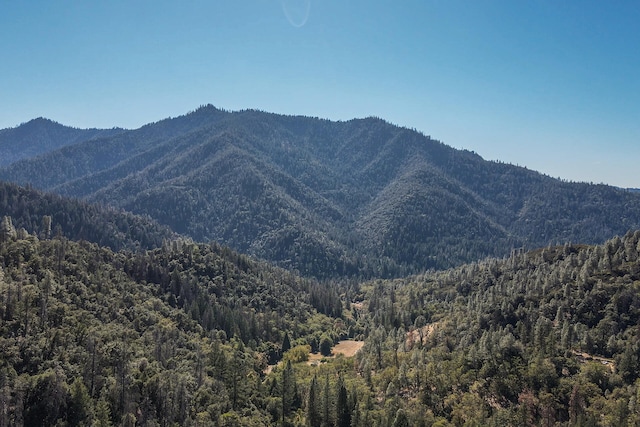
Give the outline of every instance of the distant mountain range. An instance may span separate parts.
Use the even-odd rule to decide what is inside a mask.
[[[124,131],[117,128],[105,130],[101,129],[77,129],[68,127],[44,118],[36,118],[17,127],[0,130],[0,167],[8,165],[19,160],[29,158],[69,145],[95,138],[112,136]]]
[[[391,277],[432,268],[444,268],[490,256],[502,256],[519,247],[531,248],[566,242],[600,243],[613,236],[640,227],[640,194],[613,187],[560,181],[528,169],[484,160],[475,153],[451,148],[420,133],[373,118],[336,122],[307,117],[284,116],[257,111],[226,112],[208,105],[186,115],[153,123],[136,130],[80,131],[41,119],[0,132],[0,147],[4,152],[0,179],[146,215],[180,233],[201,241],[213,240],[314,277]]]

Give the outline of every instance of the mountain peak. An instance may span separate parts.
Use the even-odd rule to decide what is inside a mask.
[[[46,126],[63,127],[67,127],[53,120],[43,117],[39,117],[32,119],[25,123],[21,124],[13,129],[24,128],[29,128]]]
[[[0,168],[20,160],[37,156],[65,146],[102,136],[110,136],[123,131],[115,128],[110,130],[92,129],[79,129],[63,125],[48,118],[38,117],[16,127],[0,130]]]

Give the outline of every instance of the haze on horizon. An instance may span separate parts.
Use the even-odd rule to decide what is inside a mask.
[[[232,2],[119,1],[98,3],[56,2],[5,2],[0,8],[0,48],[4,54],[0,66],[0,130],[42,116],[74,127],[136,127],[171,116],[181,115],[207,103],[229,110],[252,108],[284,114],[298,114],[341,120],[375,115],[398,125],[414,128],[451,146],[473,150],[487,159],[509,162],[571,181],[601,182],[622,187],[640,187],[637,165],[640,160],[640,27],[640,3],[630,0],[613,3],[571,0],[564,2],[544,0],[533,3],[494,1],[411,1],[400,4],[390,2],[287,0],[244,0]]]

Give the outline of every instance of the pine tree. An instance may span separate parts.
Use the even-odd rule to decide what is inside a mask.
[[[284,336],[281,350],[282,354],[283,354],[291,348],[291,344],[289,336],[287,332],[286,331]]]
[[[306,420],[307,426],[312,427],[320,427],[322,423],[322,419],[321,414],[318,405],[319,397],[317,378],[314,374],[309,387],[309,391],[307,399],[306,416]]]
[[[331,411],[330,410],[331,406],[330,393],[330,386],[328,374],[325,378],[325,382],[323,391],[322,402],[322,411],[323,415],[322,426],[327,427],[332,425],[330,415]]]
[[[395,421],[394,419],[393,427],[408,427],[410,426],[409,421],[403,409],[399,409],[396,414]]]
[[[111,413],[108,402],[106,398],[103,393],[98,401],[96,407],[96,414],[95,421],[93,425],[97,427],[108,427],[112,426],[111,419]]]
[[[282,419],[282,425],[286,426],[286,417],[291,411],[296,402],[295,403],[296,397],[295,376],[290,359],[286,364],[286,365],[282,373],[281,387]]]
[[[0,242],[8,241],[16,238],[16,231],[12,223],[12,220],[10,216],[4,216],[0,224]]]
[[[51,237],[52,221],[52,217],[48,215],[44,215],[42,218],[41,233],[41,238],[44,239],[50,239]]]
[[[238,409],[244,401],[245,394],[247,386],[247,375],[248,369],[245,351],[242,341],[234,339],[234,343],[233,356],[228,364],[228,370],[226,373],[226,382],[229,392],[233,408]]]
[[[351,411],[349,407],[347,391],[342,378],[338,382],[337,392],[336,407],[336,427],[351,427]]]
[[[67,420],[70,425],[87,425],[93,416],[93,411],[91,398],[85,385],[80,377],[77,377],[71,385],[70,393],[69,406],[67,410]]]

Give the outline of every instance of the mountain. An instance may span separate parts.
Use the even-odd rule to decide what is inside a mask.
[[[391,277],[434,268],[441,269],[490,256],[505,256],[514,248],[531,248],[566,242],[600,243],[613,236],[640,226],[640,194],[602,185],[563,182],[520,167],[484,160],[473,152],[453,149],[420,133],[373,118],[336,122],[307,117],[285,116],[256,111],[227,112],[208,105],[186,115],[55,150],[35,158],[24,159],[0,169],[0,178],[150,216],[175,231],[201,241],[213,240],[312,277]]]
[[[65,126],[44,118],[37,118],[14,128],[0,130],[0,167],[5,166],[22,159],[30,158],[70,145],[96,138],[113,136],[123,131],[122,129],[77,129]]]
[[[24,229],[26,233],[34,234],[43,238],[59,235],[75,240],[87,240],[115,250],[126,249],[134,251],[156,248],[162,246],[163,242],[177,238],[176,234],[167,227],[160,225],[152,219],[113,208],[93,204],[8,183],[0,182],[0,218],[10,217],[11,221],[6,227],[15,230]]]

